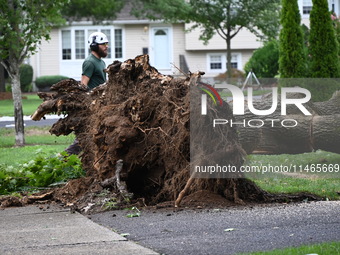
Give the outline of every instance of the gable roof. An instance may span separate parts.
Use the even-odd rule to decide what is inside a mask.
[[[112,21],[115,23],[125,23],[129,24],[138,23],[136,24],[145,23],[158,23],[163,21],[161,19],[157,21],[148,19],[149,18],[144,17],[140,17],[140,18],[135,16],[131,13],[133,8],[139,7],[135,5],[134,5],[133,1],[129,0],[126,0],[126,2],[123,7],[117,15],[115,20]]]
[[[140,20],[140,19],[136,17],[132,14],[131,15],[132,5],[131,1],[126,1],[126,2],[121,10],[117,15],[117,18],[114,20],[117,21]]]

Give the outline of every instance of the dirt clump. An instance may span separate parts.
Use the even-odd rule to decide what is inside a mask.
[[[183,78],[177,78],[159,73],[155,68],[149,65],[148,55],[142,55],[124,62],[115,61],[107,67],[108,82],[90,91],[82,87],[79,82],[71,79],[62,81],[51,87],[52,93],[38,93],[44,101],[32,116],[33,120],[40,120],[45,114],[52,113],[65,114],[64,118],[55,123],[50,130],[51,135],[67,135],[74,132],[82,148],[80,156],[87,174],[85,178],[70,181],[67,185],[55,190],[53,196],[54,200],[84,208],[102,201],[101,193],[110,192],[111,205],[120,205],[126,203],[137,203],[141,205],[154,205],[176,200],[190,178],[190,127],[195,119],[195,127],[205,125],[206,119],[194,116],[200,113],[191,111],[193,104],[190,100],[190,87],[197,86],[201,73],[189,74]],[[271,195],[257,187],[251,180],[239,178],[192,178],[182,203],[202,206],[212,203],[223,205],[234,203],[243,204],[248,201],[272,201]],[[244,152],[238,142],[236,130],[230,128],[220,136],[215,136],[214,132],[222,133],[217,129],[210,134],[202,134],[194,137],[203,137],[200,141],[194,140],[196,151],[202,160],[217,159],[225,165],[231,164],[238,168],[243,164]],[[229,107],[226,102],[220,109],[224,118],[229,119],[233,117]],[[207,150],[203,149],[205,140],[215,139],[216,146]],[[209,115],[214,116],[214,109],[209,109]]]

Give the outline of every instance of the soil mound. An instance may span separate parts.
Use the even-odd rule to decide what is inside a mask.
[[[195,126],[205,125],[200,118],[192,118],[190,110],[190,86],[196,86],[201,73],[190,74],[183,78],[177,78],[159,73],[155,68],[149,65],[148,55],[142,55],[122,63],[117,61],[107,67],[108,82],[89,92],[76,81],[71,79],[62,81],[51,87],[52,93],[38,93],[44,101],[32,116],[33,120],[40,120],[45,114],[52,113],[65,114],[64,118],[55,123],[50,130],[51,134],[60,135],[67,135],[74,132],[82,148],[81,157],[83,166],[87,172],[86,178],[73,180],[63,187],[55,190],[53,195],[54,200],[84,208],[88,204],[94,202],[98,194],[108,191],[117,203],[138,201],[145,205],[153,205],[167,201],[174,201],[183,190],[190,196],[183,201],[187,203],[191,200],[199,201],[199,205],[208,204],[202,201],[216,200],[219,204],[238,203],[272,200],[272,196],[257,187],[252,181],[242,178],[225,178],[201,179],[190,176],[190,119],[196,119]],[[239,168],[243,163],[244,152],[238,142],[236,130],[230,129],[221,138],[212,134],[201,134],[202,139],[195,149],[212,158],[218,157],[226,165],[231,164]],[[234,117],[226,102],[221,109],[221,116],[226,119]],[[203,151],[204,139],[216,139],[216,147]],[[200,199],[189,197],[198,195]],[[217,128],[215,132],[221,132]],[[226,199],[224,203],[220,199]]]

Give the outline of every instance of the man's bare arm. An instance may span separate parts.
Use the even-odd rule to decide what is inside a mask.
[[[85,75],[82,75],[81,80],[81,84],[82,84],[86,86],[88,86],[88,85],[90,78]]]

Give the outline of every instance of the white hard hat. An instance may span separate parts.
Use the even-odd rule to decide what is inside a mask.
[[[101,44],[108,43],[108,41],[107,37],[104,33],[100,32],[95,32],[91,34],[88,39],[89,47],[91,48],[93,46],[97,46],[95,45]]]

